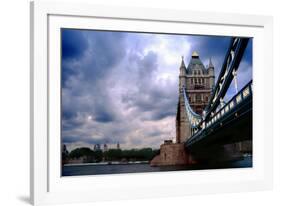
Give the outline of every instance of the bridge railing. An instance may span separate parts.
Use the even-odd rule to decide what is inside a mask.
[[[202,125],[201,125],[201,129],[199,130],[190,137],[185,144],[187,145],[185,146],[190,146],[204,138],[206,134],[208,134],[213,131],[218,125],[219,123],[220,127],[223,121],[224,121],[234,114],[235,114],[236,117],[236,111],[239,110],[241,104],[241,109],[243,106],[243,104],[249,101],[249,98],[252,98],[252,79],[248,84],[243,87],[231,100],[213,115],[208,120],[204,121],[205,127],[202,127]],[[220,122],[218,121],[221,120]]]
[[[200,129],[202,130],[206,129],[210,127],[215,123],[221,119],[222,117],[226,115],[230,112],[236,107],[240,105],[245,99],[251,97],[252,95],[252,80],[247,84],[234,96],[221,108],[215,113],[212,114],[209,118],[204,120],[201,122],[200,123]],[[199,131],[201,130],[198,130],[195,134]]]
[[[209,127],[214,123],[220,120],[220,118],[227,114],[228,112],[232,112],[230,111],[237,106],[239,106],[239,104],[243,102],[243,100],[251,96],[252,96],[252,79],[248,84],[243,87],[230,101],[220,109],[206,121],[205,119],[205,127]]]

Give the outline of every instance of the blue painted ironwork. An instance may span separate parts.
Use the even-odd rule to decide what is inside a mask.
[[[244,87],[225,105],[217,111],[218,106],[225,95],[233,79],[235,74],[239,68],[240,63],[249,40],[249,38],[244,38],[236,37],[231,39],[230,45],[225,57],[223,65],[217,81],[212,93],[209,103],[205,109],[205,113],[202,117],[194,112],[191,107],[188,100],[185,87],[181,88],[180,92],[184,99],[185,108],[187,115],[192,131],[192,136],[187,140],[186,145],[188,147],[206,136],[206,134],[210,134],[217,125],[227,118],[234,118],[233,113],[241,110],[240,105],[247,105],[241,109],[247,109],[242,112],[248,112],[252,111],[252,107],[251,103],[252,99],[252,80]]]
[[[251,111],[252,109],[251,100],[252,102],[252,80],[247,84],[225,105],[212,116],[209,120],[205,120],[200,123],[203,125],[201,130],[200,130],[187,140],[186,145],[188,147],[196,142],[209,135],[210,135],[210,133],[214,131],[216,127],[221,127],[224,123],[225,119],[229,121],[230,118],[236,118],[238,114],[237,111],[242,109],[242,105],[244,105],[243,110],[244,111],[239,111],[241,113],[238,115],[246,114],[246,113]]]
[[[209,103],[206,108],[206,114],[205,118],[208,118],[211,114],[213,112],[217,109],[217,107],[219,104],[221,99],[223,99],[233,79],[234,75],[233,76],[233,71],[237,71],[247,45],[249,40],[249,38],[241,38],[235,37],[237,38],[232,38],[229,48],[225,57],[225,59],[215,87],[213,91],[213,93],[210,99]]]

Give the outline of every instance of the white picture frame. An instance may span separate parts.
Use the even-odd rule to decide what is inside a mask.
[[[273,90],[272,81],[273,77],[272,54],[272,17],[262,16],[245,15],[153,9],[100,6],[92,4],[40,1],[31,2],[31,132],[31,181],[30,185],[31,191],[31,200],[34,205],[53,203],[62,203],[143,198],[186,195],[193,194],[206,194],[222,192],[239,192],[271,189],[273,184],[272,164],[273,154],[273,123]],[[95,29],[97,25],[101,28],[112,30],[165,32],[167,28],[174,29],[174,33],[184,33],[222,35],[250,35],[256,37],[257,41],[253,43],[254,87],[254,132],[253,141],[254,155],[253,168],[245,169],[190,171],[139,174],[72,177],[60,178],[60,141],[58,120],[60,100],[57,96],[60,89],[59,73],[49,68],[57,68],[60,64],[59,37],[57,32],[62,27]]]

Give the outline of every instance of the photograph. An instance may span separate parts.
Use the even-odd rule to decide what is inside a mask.
[[[61,155],[61,176],[102,175],[110,175],[135,173],[245,168],[253,168],[253,125],[252,121],[253,89],[253,37],[165,33],[140,32],[130,31],[90,30],[82,29],[60,28],[61,46],[60,56],[61,64]]]

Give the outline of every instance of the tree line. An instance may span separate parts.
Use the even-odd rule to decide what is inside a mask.
[[[63,161],[66,162],[70,159],[74,159],[83,158],[85,163],[86,162],[92,162],[113,161],[125,161],[123,162],[130,161],[149,161],[153,159],[153,157],[159,154],[159,149],[157,150],[151,148],[133,149],[108,149],[107,151],[97,150],[93,150],[87,147],[83,147],[75,149],[70,152],[67,150],[65,145],[63,146],[62,157]]]

